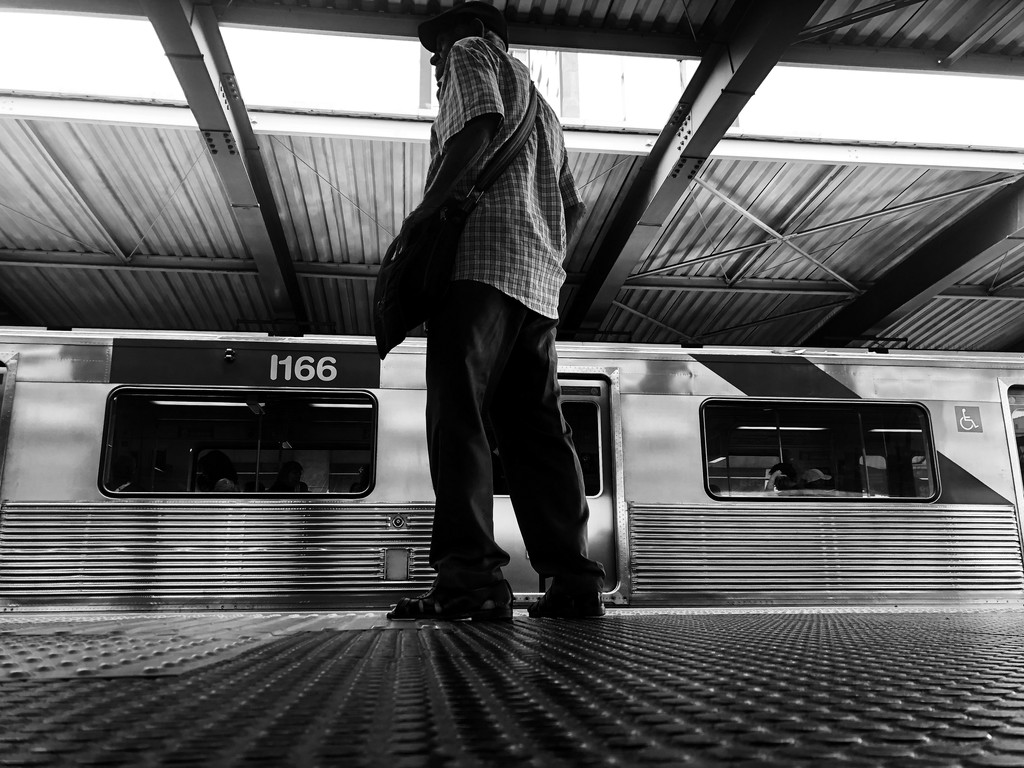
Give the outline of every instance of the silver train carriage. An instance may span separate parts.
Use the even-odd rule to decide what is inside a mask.
[[[369,339],[0,328],[0,606],[3,610],[233,608],[378,609],[431,582],[428,558],[432,503],[424,436],[424,344],[411,339],[380,363]],[[1020,602],[1023,588],[1020,513],[1024,492],[1017,444],[1024,429],[1024,356],[864,350],[684,349],[664,346],[561,344],[560,370],[565,418],[572,427],[589,500],[591,553],[606,566],[608,603],[635,606],[892,604],[942,602]],[[545,584],[530,566],[495,457],[495,530],[513,560],[505,571],[519,597],[537,596]]]

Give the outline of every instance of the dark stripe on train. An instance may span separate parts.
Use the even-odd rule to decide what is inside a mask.
[[[380,362],[374,346],[349,344],[327,345],[297,345],[293,343],[217,341],[196,341],[182,342],[141,339],[114,339],[110,377],[111,383],[126,384],[231,386],[266,388],[378,388],[380,384]]]
[[[699,354],[692,354],[693,358],[751,397],[770,397],[848,399],[860,399],[859,395],[806,359],[768,355],[758,356],[745,356],[740,359],[706,356]]]
[[[1012,505],[1011,501],[1005,498],[985,484],[964,468],[938,451],[938,472],[940,480],[940,495],[936,503],[945,504],[973,504]]]

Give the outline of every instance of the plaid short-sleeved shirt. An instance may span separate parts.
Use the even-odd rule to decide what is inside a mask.
[[[468,221],[457,255],[452,279],[479,281],[494,287],[544,316],[557,319],[559,292],[566,275],[562,267],[567,245],[565,210],[581,203],[568,163],[560,122],[551,107],[540,97],[536,129],[520,153],[486,193]],[[431,162],[426,181],[428,188],[438,168],[444,145],[472,119],[489,113],[502,116],[501,127],[489,147],[463,177],[454,191],[458,195],[465,194],[485,164],[522,121],[530,101],[530,76],[527,67],[506,53],[500,40],[490,32],[487,38],[468,38],[457,41],[450,51],[440,86],[438,115],[431,130]]]

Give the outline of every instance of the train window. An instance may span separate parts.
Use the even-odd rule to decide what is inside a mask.
[[[728,401],[706,403],[702,413],[707,488],[714,497],[813,499],[830,498],[891,498],[929,500],[937,494],[927,413],[916,405],[855,403],[833,404]]]
[[[326,394],[282,391],[168,391],[125,389],[115,391],[108,403],[106,441],[101,478],[102,490],[111,495],[241,494],[277,497],[300,493],[363,496],[373,485],[375,446],[376,402],[369,394],[360,392]]]
[[[582,470],[585,494],[589,497],[599,496],[602,491],[602,468],[600,411],[598,403],[591,400],[585,401],[564,400],[562,404],[563,417],[571,428],[573,440]],[[492,460],[495,495],[509,495],[508,486],[497,448],[492,451]],[[491,436],[491,443],[495,446],[495,442]]]

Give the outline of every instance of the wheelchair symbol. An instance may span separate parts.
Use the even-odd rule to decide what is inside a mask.
[[[955,409],[957,416],[957,429],[961,432],[979,432],[983,431],[981,420],[980,410],[976,407],[971,407],[957,406]]]

